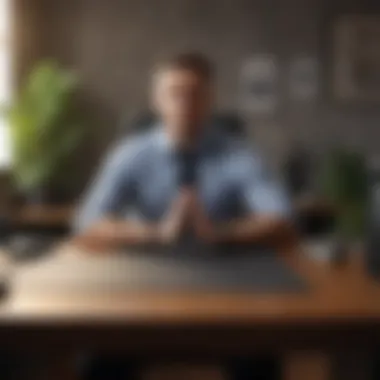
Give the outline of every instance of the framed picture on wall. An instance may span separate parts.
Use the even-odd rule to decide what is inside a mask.
[[[268,54],[253,54],[243,62],[241,73],[241,102],[242,110],[248,114],[264,116],[273,116],[276,110],[278,99],[277,100],[278,69],[275,56]]]
[[[365,15],[345,15],[338,18],[334,24],[333,33],[333,54],[332,67],[333,75],[332,80],[334,99],[341,101],[345,101],[349,102],[356,101],[380,104],[380,15],[369,14]]]

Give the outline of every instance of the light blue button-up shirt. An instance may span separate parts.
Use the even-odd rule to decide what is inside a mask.
[[[178,193],[178,187],[176,181],[176,166],[173,159],[173,149],[162,127],[158,127],[142,135],[123,141],[111,151],[99,173],[93,182],[75,221],[75,231],[81,232],[102,218],[108,216],[127,218],[137,217],[149,221],[159,221],[166,213]],[[219,131],[215,133],[215,128],[210,128],[204,135],[198,147],[197,190],[201,202],[210,219],[216,221],[223,221],[253,213],[258,214],[274,214],[284,218],[290,214],[289,203],[283,187],[269,174],[257,152],[246,146],[244,142]]]

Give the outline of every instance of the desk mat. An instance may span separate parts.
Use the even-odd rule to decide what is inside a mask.
[[[30,266],[20,273],[16,280],[17,285],[31,290],[40,289],[47,291],[64,290],[69,291],[84,290],[92,292],[107,291],[143,290],[150,291],[209,291],[216,292],[220,291],[257,292],[263,293],[298,292],[307,290],[307,283],[295,273],[279,258],[272,252],[268,250],[248,248],[235,248],[211,249],[177,253],[171,249],[143,247],[116,255],[108,256],[63,257],[41,262]]]

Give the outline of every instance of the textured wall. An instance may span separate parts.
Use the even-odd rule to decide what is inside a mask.
[[[169,53],[190,49],[204,51],[217,63],[219,72],[218,95],[219,107],[228,109],[236,107],[238,99],[238,74],[242,61],[251,54],[257,52],[272,53],[277,56],[280,67],[280,106],[275,116],[269,120],[249,120],[250,131],[275,160],[282,156],[290,141],[296,137],[320,152],[331,140],[344,138],[347,142],[359,145],[370,151],[378,151],[380,111],[376,109],[337,106],[328,97],[329,41],[329,28],[335,15],[345,12],[363,12],[380,10],[378,1],[347,0],[101,0],[33,0],[38,14],[38,37],[35,42],[39,57],[52,56],[79,70],[83,78],[82,103],[92,117],[92,140],[88,142],[88,157],[82,169],[88,174],[101,153],[116,134],[118,121],[123,114],[130,118],[146,106],[149,69],[156,59]],[[287,98],[286,87],[288,64],[293,54],[308,53],[316,56],[321,62],[321,90],[316,103],[308,106],[293,103]]]

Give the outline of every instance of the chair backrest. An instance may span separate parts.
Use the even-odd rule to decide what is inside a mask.
[[[229,113],[218,113],[213,116],[213,124],[221,128],[221,130],[225,131],[233,135],[241,137],[245,136],[245,126],[243,121],[237,114],[233,113]],[[138,133],[147,131],[155,126],[157,119],[153,112],[147,111],[137,116],[132,122],[128,123],[122,123],[121,128],[121,134],[130,133]]]

